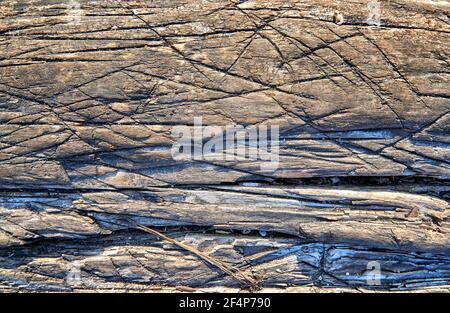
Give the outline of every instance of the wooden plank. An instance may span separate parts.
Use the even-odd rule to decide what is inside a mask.
[[[196,256],[138,233],[126,233],[93,240],[56,242],[14,248],[7,251],[1,251],[0,270],[4,287],[22,290],[43,290],[64,291],[88,289],[95,290],[111,289],[136,290],[143,290],[157,286],[176,286],[181,285],[193,288],[223,287],[228,288],[244,288],[239,282],[208,266]],[[257,238],[244,236],[238,237],[226,235],[186,234],[178,233],[177,239],[196,247],[254,277],[266,288],[285,288],[291,286],[322,286],[322,288],[335,288],[352,289],[358,291],[383,289],[402,290],[413,290],[421,287],[446,285],[450,269],[450,258],[427,253],[415,254],[373,249],[369,250],[365,247],[311,243],[300,244],[296,239]],[[381,270],[380,279],[383,283],[378,286],[373,277],[369,262],[379,262]],[[79,279],[66,275],[72,271],[74,275],[79,271]],[[14,256],[6,256],[7,252]]]
[[[367,0],[338,1],[323,0],[301,1],[268,0],[230,1],[132,1],[44,0],[37,2],[4,0],[0,8],[0,288],[5,291],[78,291],[113,290],[158,291],[217,290],[225,292],[246,287],[189,252],[136,230],[130,221],[160,230],[227,264],[235,266],[260,282],[262,290],[304,292],[397,290],[402,291],[448,290],[450,245],[449,185],[450,135],[450,5],[447,1],[407,0],[380,1],[380,26],[373,23]],[[204,126],[280,126],[278,166],[269,168],[264,160],[176,160],[172,155],[174,126],[193,126],[200,116]],[[368,279],[371,261],[381,265],[380,285]],[[80,270],[83,284],[71,285],[67,278],[75,262]],[[224,150],[228,156],[236,151]]]
[[[0,199],[3,233],[0,238],[4,246],[22,244],[41,238],[82,238],[88,236],[106,234],[116,230],[131,228],[122,220],[130,219],[139,224],[150,226],[198,226],[217,229],[272,232],[298,237],[304,240],[334,243],[345,242],[383,248],[412,251],[430,251],[450,253],[450,207],[447,201],[435,197],[375,189],[341,189],[306,187],[300,188],[230,187],[211,186],[198,189],[160,189],[142,192],[137,191],[69,193],[4,193]]]
[[[204,182],[205,173],[210,173],[209,181],[230,182],[255,176],[261,179],[354,175],[420,175],[449,178],[448,113],[450,107],[448,65],[449,28],[445,21],[448,5],[421,3],[389,5],[383,8],[384,27],[376,28],[361,24],[366,3],[356,1],[351,15],[345,7],[336,7],[328,1],[317,1],[318,8],[294,1],[281,11],[270,2],[246,2],[241,5],[211,1],[199,11],[194,1],[186,3],[181,11],[136,0],[121,6],[98,2],[80,1],[83,11],[78,23],[70,23],[63,2],[53,1],[45,5],[7,5],[0,27],[2,35],[1,92],[3,107],[1,114],[2,152],[1,184],[92,186],[112,180],[134,180],[128,184],[154,185]],[[196,116],[201,116],[205,125],[277,123],[281,127],[280,167],[275,171],[262,170],[253,162],[174,162],[169,151],[173,143],[170,133],[173,125],[191,124]],[[348,22],[338,25],[331,19],[338,10]],[[420,14],[413,22],[408,19],[412,14]]]

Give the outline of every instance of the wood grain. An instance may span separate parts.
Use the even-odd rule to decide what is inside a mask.
[[[325,0],[173,1],[3,0],[0,7],[0,289],[6,292],[23,291],[233,291],[246,287],[190,252],[131,227],[125,220],[151,227],[255,278],[264,290],[292,292],[363,291],[448,291],[450,284],[450,160],[450,5],[449,1],[403,0],[381,1],[381,26],[368,25],[368,0],[335,1]],[[174,160],[170,151],[176,139],[171,134],[174,126],[192,126],[196,117],[202,117],[204,125],[280,126],[279,168],[265,168],[259,160]],[[381,268],[380,284],[371,284],[369,265],[377,261]],[[81,271],[82,283],[75,286],[66,279],[74,265]]]

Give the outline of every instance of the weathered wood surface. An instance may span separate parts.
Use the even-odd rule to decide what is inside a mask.
[[[398,290],[405,291],[449,291],[450,281],[450,163],[450,3],[446,1],[407,0],[381,1],[381,27],[367,25],[368,0],[341,1],[319,0],[303,1],[96,1],[2,0],[0,10],[0,291],[93,291],[97,290],[136,291],[233,291],[246,287],[192,253],[135,229],[129,221],[155,228],[255,278],[264,290],[312,292]],[[268,169],[253,161],[175,161],[171,155],[173,125],[190,125],[201,115],[204,125],[280,125],[280,157],[278,169]],[[380,264],[380,284],[373,284],[368,264]],[[81,282],[72,283],[67,276],[74,268],[80,270]]]

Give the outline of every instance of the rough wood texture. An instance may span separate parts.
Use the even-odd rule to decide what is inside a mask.
[[[135,229],[129,221],[156,228],[181,242],[186,243],[257,280],[264,291],[316,292],[397,290],[404,291],[449,291],[450,285],[450,87],[450,5],[449,1],[405,0],[381,1],[381,27],[367,25],[368,0],[256,1],[118,1],[2,0],[0,12],[0,291],[234,291],[246,287],[194,254]],[[175,161],[171,155],[173,125],[190,125],[201,115],[204,125],[280,125],[280,157],[278,169],[268,169],[253,161]],[[370,264],[380,264],[379,283],[372,282]],[[74,268],[80,270],[81,281],[74,284],[67,277]]]

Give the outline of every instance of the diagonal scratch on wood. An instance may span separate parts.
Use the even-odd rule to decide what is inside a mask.
[[[126,218],[126,222],[133,226],[135,228],[158,237],[183,249],[195,255],[210,264],[219,269],[226,274],[235,279],[241,283],[245,286],[254,291],[260,289],[260,282],[241,271],[226,264],[219,260],[204,253],[200,251],[196,248],[176,240],[156,230],[130,220]]]
[[[252,290],[256,290],[259,289],[259,282],[253,278],[247,275],[243,272],[227,265],[219,260],[208,255],[203,253],[194,247],[191,246],[178,241],[160,232],[148,227],[138,224],[134,223],[135,227],[136,228],[148,233],[154,235],[179,247],[194,254],[205,261],[214,266],[218,268],[225,273],[234,278],[248,287]]]

